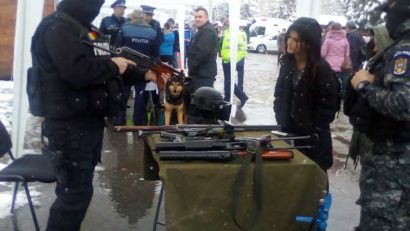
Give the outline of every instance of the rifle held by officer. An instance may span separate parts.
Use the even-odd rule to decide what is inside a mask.
[[[180,71],[169,65],[160,61],[160,60],[150,57],[130,48],[125,46],[123,46],[114,49],[114,54],[117,56],[123,57],[127,59],[131,60],[135,62],[139,65],[143,67],[147,68],[160,75],[162,73],[170,74],[172,76],[176,76],[185,80],[186,77],[183,71]]]
[[[87,41],[82,41],[88,45],[109,53],[115,56],[122,57],[134,61],[139,66],[154,71],[159,77],[162,73],[166,74],[170,74],[170,77],[175,76],[184,80],[184,82],[189,82],[190,78],[186,76],[183,71],[180,71],[173,67],[167,64],[162,62],[159,60],[148,56],[144,54],[126,46],[108,49],[104,47],[91,43]],[[164,89],[165,84],[162,78],[158,78],[157,82],[159,89]]]

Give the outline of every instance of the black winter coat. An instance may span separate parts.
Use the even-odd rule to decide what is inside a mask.
[[[201,27],[195,35],[189,47],[188,52],[188,68],[189,76],[193,77],[214,78],[217,74],[217,68],[216,59],[218,38],[214,28],[208,21],[206,24]]]
[[[283,62],[275,88],[274,98],[274,110],[277,123],[281,126],[283,131],[297,135],[318,134],[319,140],[316,146],[313,150],[306,150],[304,153],[326,170],[332,165],[332,144],[329,125],[334,119],[337,108],[338,96],[339,98],[337,81],[335,76],[329,65],[326,61],[321,60],[315,78],[308,72],[301,78],[296,87],[296,92],[293,91],[292,80],[296,72],[293,62],[292,56],[286,56],[280,61]],[[292,113],[295,118],[290,118]],[[306,68],[306,70],[310,70],[313,68]]]
[[[353,72],[357,71],[364,60],[365,58],[365,54],[364,56],[363,49],[364,49],[366,44],[360,32],[357,29],[347,34],[347,39],[349,43],[350,49],[350,57],[351,59]]]

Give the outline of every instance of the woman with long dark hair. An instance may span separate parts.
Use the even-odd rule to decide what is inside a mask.
[[[333,161],[332,154],[332,143],[329,124],[334,120],[335,114],[338,109],[339,93],[338,84],[332,70],[327,62],[321,58],[320,50],[321,44],[321,28],[316,20],[302,17],[296,20],[289,28],[286,35],[287,46],[286,49],[287,53],[281,59],[281,67],[278,79],[275,87],[274,100],[274,110],[277,123],[281,125],[282,131],[296,135],[300,135],[317,134],[319,138],[316,146],[312,149],[300,150],[306,155],[320,166],[325,171],[331,167]],[[297,145],[306,145],[309,143],[303,142],[296,142]]]

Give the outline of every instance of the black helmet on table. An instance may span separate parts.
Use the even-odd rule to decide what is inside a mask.
[[[231,103],[224,101],[222,96],[216,89],[209,87],[201,87],[195,91],[192,95],[191,100],[191,108],[190,115],[197,116],[209,119],[215,118],[217,120],[229,120],[231,109]]]

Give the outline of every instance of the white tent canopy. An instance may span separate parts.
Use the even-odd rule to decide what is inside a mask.
[[[17,155],[22,155],[23,149],[26,126],[26,119],[28,115],[28,101],[25,90],[27,85],[26,74],[27,70],[31,65],[31,57],[30,50],[31,38],[37,26],[41,19],[43,12],[44,0],[17,0],[17,6],[16,23],[13,66],[14,89],[12,130],[13,152]],[[206,0],[194,2],[198,5],[201,5],[208,9],[210,13],[213,6],[220,3],[225,2],[229,2],[229,8],[231,31],[231,63],[236,63],[237,40],[237,36],[239,25],[240,5],[240,0]],[[137,7],[142,4],[150,5],[162,9],[171,9],[177,11],[177,21],[179,25],[179,34],[184,35],[185,6],[192,6],[192,0],[173,0],[171,5],[169,1],[163,0],[140,0],[136,1],[127,1],[128,8]],[[296,0],[297,4],[297,16],[314,16],[320,5],[320,0]],[[106,0],[104,7],[110,6],[115,0]],[[235,81],[231,81],[231,101],[233,98],[233,86]],[[235,76],[235,65],[231,65],[231,73]],[[180,35],[180,44],[183,48],[183,36]],[[184,57],[182,53],[180,57]]]

